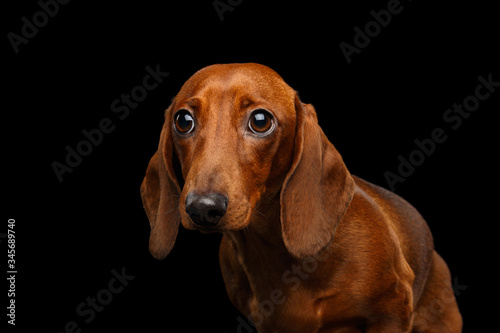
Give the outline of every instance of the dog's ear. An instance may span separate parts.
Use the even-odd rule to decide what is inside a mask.
[[[179,202],[179,195],[181,190],[176,176],[179,172],[174,169],[178,167],[176,160],[171,133],[171,107],[165,111],[165,119],[160,138],[158,149],[151,159],[148,166],[145,177],[141,186],[141,194],[143,205],[148,217],[151,228],[149,243],[149,249],[152,255],[157,259],[162,259],[166,257],[173,247],[176,239],[180,223]]]
[[[344,215],[352,199],[355,186],[355,182],[346,167],[339,153],[329,141],[318,124],[316,113],[312,105],[303,103],[296,97],[295,102],[296,116],[296,127],[294,155],[292,165],[285,179],[280,196],[282,230],[284,242],[289,252],[297,259],[302,259],[320,254],[331,242],[338,224]]]

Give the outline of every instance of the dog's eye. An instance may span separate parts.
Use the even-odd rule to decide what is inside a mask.
[[[274,128],[274,121],[272,115],[268,111],[261,109],[255,110],[252,114],[250,118],[249,125],[250,130],[254,133],[258,135],[266,135],[272,132]]]
[[[186,134],[191,133],[194,128],[194,120],[192,115],[186,110],[179,110],[174,117],[174,122],[176,131],[181,134]]]

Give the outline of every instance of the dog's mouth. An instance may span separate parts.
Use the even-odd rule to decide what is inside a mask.
[[[251,211],[250,207],[246,207],[240,214],[236,216],[232,219],[224,224],[224,228],[222,231],[240,230],[248,226],[250,222],[251,216]]]
[[[219,229],[221,228],[215,227],[195,227],[195,231],[196,230],[204,234],[221,233],[219,232],[223,232]]]
[[[190,230],[196,230],[205,234],[214,233],[222,233],[228,231],[232,231],[244,229],[250,223],[251,215],[251,208],[242,206],[234,209],[229,207],[226,213],[222,216],[217,216],[216,213],[212,212],[214,218],[209,218],[202,221],[202,219],[193,214],[189,215],[186,211],[182,214],[182,223],[184,227]]]

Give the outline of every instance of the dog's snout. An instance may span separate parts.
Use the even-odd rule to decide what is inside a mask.
[[[221,217],[225,215],[227,209],[228,201],[226,196],[216,193],[210,193],[206,195],[201,195],[194,193],[190,193],[186,196],[185,209],[186,207],[186,212],[190,217],[194,224],[201,226],[215,226],[219,221]]]

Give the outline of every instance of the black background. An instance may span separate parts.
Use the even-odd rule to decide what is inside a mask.
[[[163,261],[154,260],[147,250],[149,226],[138,192],[149,160],[156,150],[165,110],[183,83],[197,70],[212,63],[257,62],[273,68],[300,94],[302,101],[315,105],[322,128],[342,155],[351,173],[387,188],[384,172],[397,172],[399,155],[406,157],[416,149],[414,139],[429,139],[434,128],[443,128],[448,138],[402,183],[397,183],[395,191],[414,205],[427,220],[435,239],[435,247],[447,262],[458,284],[468,286],[457,298],[465,323],[464,333],[498,326],[494,305],[498,295],[495,280],[497,226],[497,141],[499,88],[455,130],[442,120],[445,111],[474,93],[480,75],[499,81],[499,14],[490,5],[451,2],[401,1],[402,10],[348,64],[339,46],[342,41],[353,45],[354,29],[374,20],[369,11],[386,9],[388,1],[291,2],[274,3],[244,0],[220,20],[212,2],[122,2],[110,3],[74,1],[59,7],[59,12],[15,53],[6,35],[10,32],[21,34],[23,15],[30,19],[41,8],[34,0],[4,7],[4,64],[7,73],[3,109],[5,134],[3,159],[5,188],[2,233],[7,231],[7,218],[16,218],[16,330],[35,329],[39,332],[60,332],[72,320],[85,332],[122,332],[138,326],[140,332],[237,332],[239,314],[228,300],[218,265],[219,235],[206,235],[181,229],[173,252]],[[74,148],[84,138],[81,131],[95,129],[103,118],[111,119],[116,128],[59,183],[50,163],[64,162],[67,144]],[[142,84],[146,66],[157,67],[171,74],[122,120],[110,109],[111,102]],[[136,277],[89,323],[75,311],[78,305],[108,286],[113,269]],[[6,242],[2,239],[2,252],[6,253]]]

